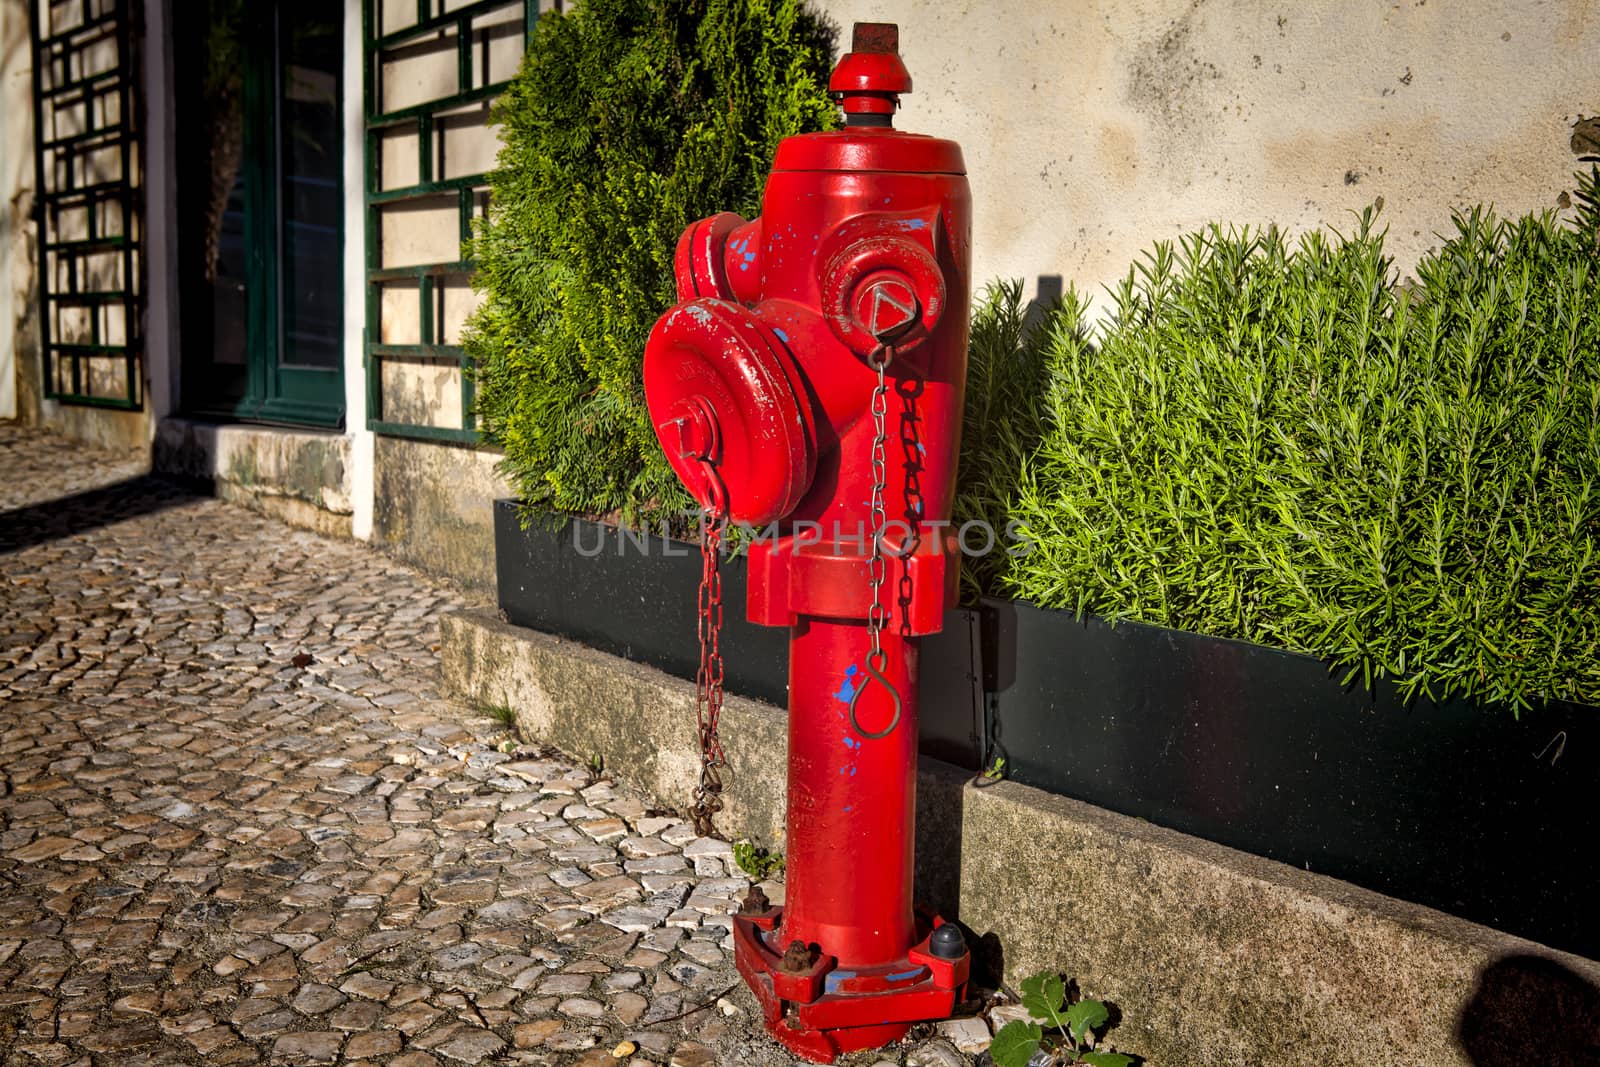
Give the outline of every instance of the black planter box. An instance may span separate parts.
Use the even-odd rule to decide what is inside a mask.
[[[1521,714],[1460,702],[1400,701],[1391,688],[1340,687],[1321,661],[1264,647],[1132,623],[1117,624],[1008,601],[986,600],[980,610],[948,613],[944,632],[924,641],[921,751],[972,770],[999,756],[1013,780],[1421,904],[1592,958],[1600,958],[1600,855],[1589,820],[1600,805],[1600,709],[1560,704]],[[700,572],[699,547],[580,520],[523,530],[513,501],[495,506],[499,603],[511,623],[558,634],[691,680],[699,664],[695,609]],[[725,613],[722,640],[728,691],[784,706],[787,699],[787,631],[745,621],[746,566],[735,559],[722,567]]]
[[[1585,956],[1600,958],[1600,853],[1591,821],[1600,807],[1600,709],[1562,703],[1521,714],[1457,701],[1402,703],[1389,685],[1370,695],[1359,685],[1341,688],[1319,660],[1246,643],[1130,623],[1117,624],[1007,601],[984,602],[985,689],[989,692],[991,753],[1005,758],[1011,779],[1444,911]]]
[[[511,623],[556,634],[693,681],[700,663],[695,612],[702,566],[697,545],[574,518],[555,528],[537,524],[523,530],[515,501],[496,501],[495,525],[499,605]],[[982,716],[977,611],[948,612],[944,632],[924,639],[920,734],[923,753],[971,767],[979,750]],[[747,566],[739,557],[720,567],[725,618],[720,641],[724,659],[726,691],[787,706],[788,630],[751,624],[745,618]]]

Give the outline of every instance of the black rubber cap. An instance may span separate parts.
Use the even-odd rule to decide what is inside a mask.
[[[967,951],[963,934],[958,926],[952,923],[944,923],[932,932],[929,942],[930,954],[940,959],[951,960],[959,959]]]

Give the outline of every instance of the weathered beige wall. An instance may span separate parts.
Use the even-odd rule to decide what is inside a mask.
[[[424,152],[435,181],[480,173],[492,168],[499,141],[487,124],[487,108],[475,104],[436,113],[431,142],[421,144],[414,124],[399,125],[380,135],[377,156],[380,189],[396,189],[417,183],[421,172],[420,160]],[[388,422],[443,428],[462,427],[461,378],[453,355],[438,358],[426,356],[385,357],[376,416]],[[435,279],[430,331],[423,331],[418,287],[413,278],[380,283],[377,340],[388,345],[459,345],[462,323],[478,301],[466,275],[442,275]],[[452,262],[461,259],[458,200],[454,193],[391,203],[377,212],[380,265],[390,267]],[[380,107],[387,111],[414,106],[454,94],[459,88],[457,43],[454,29],[388,50],[380,64]],[[505,80],[514,74],[521,57],[520,11],[510,7],[475,18],[472,86]],[[415,22],[416,5],[385,3],[379,9],[380,26],[391,32]]]
[[[373,540],[392,554],[433,573],[443,575],[479,591],[492,592],[495,587],[493,500],[510,494],[496,468],[497,454],[477,449],[390,437],[378,437],[374,444],[375,498]]]
[[[217,496],[300,526],[335,536],[350,536],[353,507],[349,436],[332,432],[234,424],[218,425],[171,417],[160,421],[152,447],[152,466],[157,472],[208,482]]]
[[[509,491],[495,469],[497,454],[456,445],[383,436],[374,440],[372,538],[395,555],[476,589],[492,591],[495,583],[492,502]],[[480,173],[492,167],[499,146],[484,106],[472,105],[437,114],[430,143],[421,144],[414,125],[398,126],[379,139],[379,187],[391,190],[417,183],[422,152],[436,180]],[[463,428],[462,379],[454,352],[389,357],[382,359],[376,416],[387,423],[448,429]],[[377,340],[386,345],[459,345],[463,322],[479,300],[464,274],[435,275],[428,330],[424,328],[419,288],[414,279],[393,280],[379,286]],[[383,267],[453,262],[461,258],[458,204],[455,194],[411,200],[384,207],[378,213],[380,259]],[[408,107],[453,94],[458,90],[458,45],[453,30],[390,51],[382,62],[382,108]],[[521,59],[520,12],[509,8],[475,18],[473,86],[509,79]],[[417,5],[387,2],[380,7],[380,24],[388,31],[413,23]]]
[[[1383,196],[1393,252],[1403,270],[1448,227],[1450,207],[1488,201],[1511,213],[1555,207],[1579,163],[1570,146],[1575,122],[1600,112],[1600,5],[1596,0],[1400,2],[1213,0],[988,0],[814,0],[840,27],[843,48],[854,20],[896,21],[916,91],[904,99],[898,127],[957,139],[965,152],[974,193],[976,281],[1009,276],[1058,275],[1092,293],[1119,276],[1149,243],[1212,221],[1349,228],[1353,212]]]

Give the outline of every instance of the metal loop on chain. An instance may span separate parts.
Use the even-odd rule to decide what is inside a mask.
[[[866,662],[867,680],[857,687],[850,700],[849,711],[852,726],[861,737],[871,740],[881,739],[892,733],[899,723],[902,713],[901,699],[897,690],[881,672],[886,663],[886,655],[880,648],[869,653]],[[887,690],[893,705],[893,713],[887,726],[878,731],[869,731],[862,726],[857,716],[857,704],[862,694],[873,680]]]

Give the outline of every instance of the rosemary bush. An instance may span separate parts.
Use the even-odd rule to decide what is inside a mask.
[[[539,21],[521,70],[493,110],[504,144],[489,180],[493,205],[468,247],[485,300],[469,322],[463,343],[476,362],[477,414],[485,439],[504,448],[504,468],[524,501],[543,508],[636,520],[680,510],[690,504],[659,451],[642,401],[641,359],[648,330],[673,300],[672,255],[680,231],[693,220],[723,209],[755,214],[773,152],[780,138],[832,124],[834,112],[825,92],[832,45],[827,29],[794,0],[585,0],[568,13],[549,13]]]
[[[982,520],[994,531],[1004,531],[1018,493],[1024,468],[1038,447],[1045,429],[1044,383],[1048,374],[1044,351],[1052,319],[1047,315],[1028,316],[1024,310],[1021,281],[1004,280],[991,283],[980,295],[971,317],[968,367],[955,512],[959,522]],[[1005,559],[999,553],[965,558],[962,575],[963,597],[970,601],[994,588]],[[1076,293],[1068,292],[1067,301],[1076,299]]]
[[[1481,208],[1456,216],[1454,236],[1418,266],[1415,284],[1397,283],[1371,210],[1350,237],[1308,235],[1292,246],[1277,230],[1211,229],[1156,248],[1117,286],[1109,320],[1091,329],[1083,298],[1070,293],[1032,339],[1021,332],[1017,294],[1000,288],[978,315],[968,425],[984,427],[970,451],[982,453],[963,474],[962,517],[1006,515],[1024,522],[1036,547],[973,576],[993,591],[1049,606],[1265,643],[1323,657],[1369,685],[1380,672],[1407,694],[1462,695],[1519,710],[1545,698],[1600,702],[1600,173],[1580,176],[1579,219],[1567,227],[1548,214],[1506,221]],[[981,392],[998,380],[1017,414],[998,428]]]

